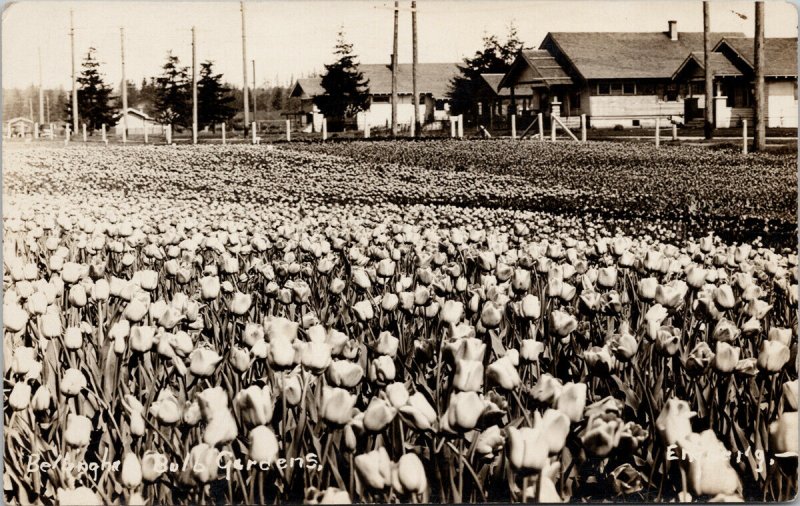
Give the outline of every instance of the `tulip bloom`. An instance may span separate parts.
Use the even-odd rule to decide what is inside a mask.
[[[587,394],[587,384],[583,383],[574,383],[570,382],[563,385],[557,398],[556,405],[557,409],[567,415],[572,422],[579,422],[583,417],[583,411],[585,406]]]
[[[769,373],[774,373],[780,371],[790,359],[790,351],[788,347],[781,342],[775,341],[764,340],[761,344],[757,361],[758,368]]]
[[[462,391],[470,391],[479,392],[482,390],[484,369],[482,362],[475,360],[458,359],[456,362],[456,369],[452,384],[455,389]]]
[[[251,386],[238,392],[234,398],[233,403],[238,410],[242,419],[246,424],[255,425],[265,425],[272,421],[274,400],[272,398],[270,385],[259,387],[255,385]]]
[[[322,402],[320,414],[327,422],[337,425],[343,425],[352,419],[352,411],[356,401],[356,397],[343,389],[323,386]]]
[[[556,310],[551,313],[551,329],[560,337],[567,337],[577,328],[578,324],[577,320],[571,315],[560,310]]]
[[[789,456],[797,458],[799,450],[798,447],[798,422],[799,418],[797,412],[785,412],[780,414],[777,420],[771,423],[769,427],[770,437],[770,447],[778,457],[785,457]]]
[[[671,445],[677,443],[687,436],[692,433],[691,423],[690,419],[697,414],[690,409],[689,405],[686,401],[674,398],[671,398],[667,400],[665,405],[656,421],[656,427],[667,445]]]
[[[739,360],[741,349],[730,345],[724,342],[717,342],[716,347],[716,352],[713,363],[716,370],[721,373],[729,373],[734,370]]]
[[[142,467],[138,457],[134,453],[128,452],[123,458],[120,474],[120,482],[126,487],[130,489],[136,488],[141,484],[143,477]]]
[[[355,312],[358,319],[363,322],[370,320],[374,317],[374,313],[372,303],[368,300],[362,300],[353,305],[353,309]]]
[[[245,294],[241,292],[235,292],[228,305],[229,311],[235,315],[240,316],[246,314],[249,310],[251,306],[252,302],[252,294]]]
[[[374,396],[364,413],[363,424],[364,428],[373,432],[380,432],[393,421],[397,413],[397,409],[391,405],[388,401]]]
[[[104,503],[97,493],[88,487],[83,486],[72,489],[58,488],[57,493],[57,504],[66,505],[102,506]]]
[[[681,449],[691,456],[688,462],[688,481],[693,492],[698,495],[734,494],[741,486],[739,476],[731,465],[727,453],[727,448],[717,437],[713,430],[709,429],[700,433],[692,433],[680,443]]]
[[[398,460],[397,469],[398,480],[404,492],[408,493],[419,494],[424,492],[427,488],[427,483],[426,472],[423,464],[419,457],[414,453],[406,453]]]
[[[88,446],[93,428],[90,419],[82,415],[77,415],[70,413],[67,418],[67,422],[66,429],[63,434],[64,439],[67,444],[74,447],[84,447]]]
[[[25,382],[19,382],[14,385],[8,398],[9,405],[16,411],[24,410],[30,405],[31,399],[31,386]]]
[[[250,444],[248,457],[258,462],[265,462],[270,463],[275,461],[278,455],[280,448],[277,438],[271,428],[263,425],[259,425],[250,431],[249,436]]]
[[[376,450],[356,456],[354,460],[354,464],[361,479],[370,487],[378,490],[383,489],[391,484],[392,472],[392,464],[385,447],[382,446]]]
[[[447,425],[452,429],[468,431],[474,429],[485,407],[483,399],[475,392],[459,392],[451,394],[449,405],[445,414],[442,415],[446,420]]]
[[[506,355],[497,360],[488,366],[487,371],[487,376],[494,382],[502,388],[506,390],[513,390],[521,384],[521,379],[510,357]]]
[[[326,376],[329,382],[334,386],[348,388],[352,388],[358,385],[361,381],[364,375],[364,371],[361,366],[348,360],[334,360],[329,366],[326,371]]]
[[[519,429],[509,425],[507,443],[509,463],[516,469],[527,471],[541,471],[548,463],[548,451],[550,447],[548,442],[544,439],[541,429],[524,427]]]
[[[66,396],[73,396],[78,394],[83,389],[87,387],[87,381],[85,376],[80,370],[73,368],[68,368],[63,375],[60,384],[60,392]]]
[[[542,440],[547,443],[551,455],[560,452],[564,447],[570,427],[570,420],[563,412],[552,409],[547,409],[541,417],[536,411],[536,418],[535,427],[540,428]]]
[[[419,430],[427,430],[431,428],[438,418],[435,410],[421,392],[417,392],[410,396],[405,406],[399,408],[400,412],[409,417],[413,426]]]

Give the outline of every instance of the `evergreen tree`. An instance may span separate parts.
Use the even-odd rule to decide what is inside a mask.
[[[222,74],[214,74],[212,61],[207,61],[201,64],[197,86],[198,90],[198,119],[199,127],[210,126],[214,132],[217,124],[228,120],[234,116],[235,111],[231,104],[234,100],[230,87],[222,83]]]
[[[179,58],[170,51],[167,56],[167,61],[162,67],[162,74],[155,79],[155,107],[156,117],[161,123],[187,127],[191,124],[191,84],[188,74],[188,66],[181,67]]]
[[[145,78],[143,78],[140,86],[138,107],[144,112],[153,118],[158,114],[155,107],[156,99],[156,89],[157,87],[155,78],[151,77],[149,81]]]
[[[352,45],[345,41],[343,31],[340,31],[334,51],[334,55],[337,59],[334,63],[325,65],[325,71],[321,79],[321,84],[326,93],[315,98],[315,103],[324,115],[339,121],[352,117],[358,112],[366,109],[369,101],[368,82],[358,68],[357,56],[352,53]]]
[[[457,115],[462,114],[474,119],[477,114],[477,99],[476,95],[482,82],[481,74],[488,73],[496,73],[505,74],[510,68],[518,52],[523,49],[523,44],[518,37],[516,28],[512,22],[504,44],[494,35],[485,35],[483,39],[483,48],[475,53],[472,58],[464,58],[464,64],[459,66],[461,73],[451,81],[448,96],[450,100],[451,114]]]
[[[83,61],[81,73],[77,79],[78,87],[77,93],[80,123],[85,123],[90,132],[101,128],[102,123],[111,126],[114,122],[114,112],[110,101],[112,88],[105,84],[99,70],[100,63],[95,58],[95,48],[90,47]],[[67,121],[71,124],[72,120],[72,106],[71,100],[67,103],[66,110]]]

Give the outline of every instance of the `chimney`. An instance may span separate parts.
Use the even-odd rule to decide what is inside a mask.
[[[673,41],[677,41],[678,39],[677,21],[675,20],[668,21],[670,39]]]

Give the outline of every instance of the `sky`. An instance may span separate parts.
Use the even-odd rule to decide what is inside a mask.
[[[61,1],[23,0],[5,4],[2,16],[2,88],[25,87],[39,82],[39,57],[41,53],[42,81],[44,88],[70,87],[71,64],[69,30],[71,9],[74,16],[77,67],[90,46],[94,47],[108,82],[118,84],[121,79],[120,27],[125,27],[126,78],[139,83],[142,78],[157,75],[170,49],[188,66],[191,62],[191,27],[196,26],[198,62],[212,60],[227,81],[242,85],[242,47],[241,14],[238,1]],[[527,46],[536,47],[548,31],[666,31],[668,19],[677,21],[679,31],[702,31],[702,3],[698,1],[651,1],[419,0],[418,5],[419,62],[458,62],[480,48],[485,33],[504,36],[513,21]],[[255,60],[257,85],[288,84],[291,79],[323,70],[323,64],[329,63],[338,31],[343,28],[361,63],[388,63],[392,46],[393,2],[372,0],[310,1],[263,0],[245,2],[248,72],[252,84],[251,60]],[[740,31],[751,37],[754,31],[754,2],[731,1],[711,1],[711,31]],[[797,7],[781,0],[766,1],[765,33],[767,37],[797,37]],[[410,0],[400,1],[399,62],[411,62],[411,27]]]

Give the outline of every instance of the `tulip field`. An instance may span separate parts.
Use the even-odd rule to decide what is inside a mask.
[[[227,504],[393,502],[689,502],[786,501],[798,493],[797,224],[796,154],[747,155],[702,146],[445,141],[214,146],[10,147],[3,152],[4,498],[7,504]]]

